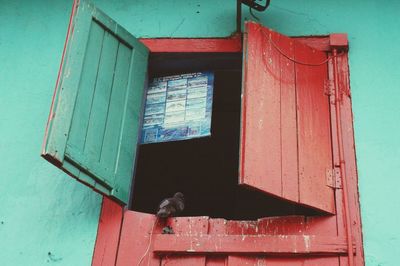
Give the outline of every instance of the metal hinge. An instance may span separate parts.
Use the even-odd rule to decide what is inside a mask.
[[[329,100],[331,104],[336,104],[335,86],[334,81],[329,79],[326,79],[324,83],[324,91],[325,95],[329,96]]]
[[[324,83],[324,93],[329,96],[334,95],[335,95],[335,88],[333,80],[326,79]]]
[[[342,188],[342,184],[340,172],[340,168],[339,167],[335,167],[335,168],[326,170],[326,176],[327,186],[332,187],[330,188],[340,189]]]

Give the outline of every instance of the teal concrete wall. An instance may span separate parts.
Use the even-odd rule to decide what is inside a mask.
[[[40,157],[41,145],[64,42],[71,6],[68,1],[8,1],[0,1],[0,211],[0,266],[71,265],[90,265],[94,246],[101,203],[101,197],[65,175]]]
[[[101,200],[99,196],[59,171],[39,157],[41,145],[64,40],[72,1],[12,1],[0,0],[0,215],[0,265],[90,265],[96,233]],[[263,24],[288,35],[315,35],[333,32],[348,32],[350,41],[350,73],[356,134],[356,140],[365,252],[367,265],[399,265],[397,256],[400,252],[400,237],[396,222],[400,219],[398,191],[400,186],[400,141],[398,136],[400,129],[400,92],[400,49],[400,2],[395,0],[380,1],[376,0],[331,1],[311,0],[306,1],[290,0],[272,0],[271,7],[264,13],[257,13]],[[96,4],[136,36],[145,37],[218,37],[230,35],[235,29],[235,0],[154,0],[118,1],[96,0]],[[243,16],[249,18],[248,10],[244,9]]]

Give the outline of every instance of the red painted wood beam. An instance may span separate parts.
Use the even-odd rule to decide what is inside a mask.
[[[153,251],[157,253],[165,253],[192,254],[197,253],[201,254],[210,253],[214,255],[219,254],[240,254],[253,255],[257,254],[290,255],[343,255],[348,253],[346,237],[327,237],[308,235],[202,235],[198,236],[182,235],[160,235],[158,234],[154,236],[154,242]],[[354,247],[353,252],[356,252]]]
[[[120,236],[121,226],[122,226],[123,208],[119,205],[110,199],[103,197],[102,208],[99,221],[97,237],[94,250],[92,262],[92,266],[101,266],[114,265],[116,260],[118,249],[118,245]]]
[[[349,204],[349,194],[347,186],[347,176],[344,157],[344,148],[342,130],[342,123],[336,123],[336,129],[338,144],[338,149],[340,168],[340,175],[342,179],[343,193],[343,205],[344,211],[343,215],[346,222],[345,224],[348,247],[353,246],[353,238],[351,224],[351,216]],[[341,117],[341,101],[342,99],[339,90],[339,78],[338,69],[337,54],[337,50],[335,47],[333,50],[333,70],[335,90],[335,100],[336,106],[335,110],[336,116],[336,121],[339,121]],[[354,258],[351,252],[348,252],[348,262],[349,266],[354,266]],[[337,38],[339,39],[338,43],[343,42],[347,43],[347,34],[344,41],[343,40],[344,38],[341,34],[342,38]]]
[[[316,36],[312,37],[308,36],[306,37],[293,37],[297,40],[317,50],[328,52],[332,51],[331,50],[330,41],[329,36]]]
[[[328,36],[316,36],[296,37],[292,37],[299,41],[317,50],[328,52],[333,52],[331,51],[335,48],[339,50],[348,50],[348,37],[346,33],[333,33]]]
[[[329,39],[330,46],[335,49],[341,50],[346,49],[348,49],[348,37],[346,33],[332,33],[334,34],[330,34]]]
[[[174,39],[166,38],[146,39],[144,38],[139,40],[149,48],[151,52],[183,52],[200,53],[205,52],[209,53],[213,52],[217,53],[218,52],[224,53],[235,52],[242,52],[242,45],[241,36],[236,35],[231,38],[216,38],[194,39]]]

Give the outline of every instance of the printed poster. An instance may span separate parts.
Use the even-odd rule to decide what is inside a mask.
[[[144,111],[143,125],[141,137],[141,144],[182,140],[203,137],[211,135],[211,122],[213,91],[214,74],[211,72],[198,72],[178,75],[154,78],[149,85],[146,94],[146,99]]]

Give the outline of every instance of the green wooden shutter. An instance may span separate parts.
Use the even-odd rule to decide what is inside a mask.
[[[141,118],[143,94],[147,67],[148,49],[118,24],[91,4],[84,1],[75,8],[68,40],[67,49],[62,63],[61,74],[55,94],[47,128],[42,156],[82,182],[100,192],[126,204],[129,198],[130,187],[133,174]]]

